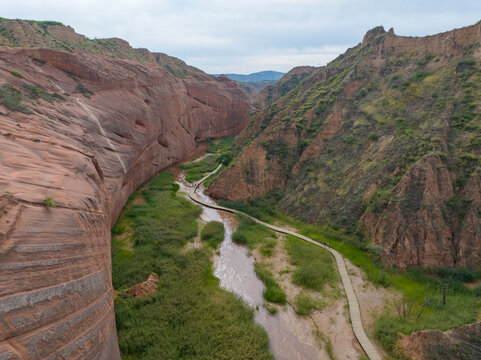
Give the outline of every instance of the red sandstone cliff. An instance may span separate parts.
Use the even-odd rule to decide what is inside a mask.
[[[22,96],[4,85],[0,99],[0,189],[0,359],[119,359],[114,317],[110,259],[110,230],[129,195],[141,184],[163,168],[179,160],[195,146],[196,140],[232,135],[239,132],[245,124],[250,105],[242,91],[232,82],[225,79],[217,80],[198,71],[186,70],[182,80],[157,65],[76,52],[71,53],[49,49],[0,48],[0,87],[6,83],[21,91]],[[50,102],[27,92],[33,87],[56,97]],[[27,114],[9,109],[18,101],[7,96],[19,96]],[[57,206],[48,207],[43,204],[48,196]]]

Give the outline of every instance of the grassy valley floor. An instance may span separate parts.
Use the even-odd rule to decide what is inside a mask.
[[[178,188],[170,172],[163,172],[138,191],[132,195],[113,230],[112,253],[113,285],[118,295],[115,301],[115,311],[119,343],[123,359],[272,359],[267,336],[261,327],[254,324],[253,313],[241,300],[219,287],[217,278],[213,277],[211,257],[217,242],[206,238],[206,243],[200,249],[186,245],[199,234],[198,218],[202,209],[175,194]],[[131,287],[146,280],[151,273],[157,274],[160,278],[157,291],[137,298],[132,297],[126,292]]]
[[[325,227],[310,225],[289,217],[276,210],[274,202],[265,198],[235,202],[218,201],[221,205],[237,209],[264,221],[281,226],[290,226],[306,236],[335,248],[357,268],[361,269],[366,286],[372,286],[389,289],[395,295],[396,303],[390,295],[384,305],[384,309],[368,327],[368,332],[372,334],[372,339],[378,342],[392,359],[405,359],[396,346],[397,341],[401,335],[424,330],[448,330],[481,320],[481,286],[465,286],[476,282],[481,276],[480,270],[466,269],[430,269],[412,268],[405,271],[394,268],[387,268],[381,265],[377,249],[348,234]],[[301,285],[303,281],[302,270],[297,269],[298,274],[293,276],[294,281]],[[442,301],[443,285],[446,284],[446,305]],[[302,311],[302,301],[295,306]],[[297,261],[305,257],[304,253]],[[292,254],[291,247],[291,258],[296,261]],[[359,306],[364,307],[362,301]]]

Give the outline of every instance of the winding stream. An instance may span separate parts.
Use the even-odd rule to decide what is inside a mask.
[[[287,305],[276,314],[272,316],[264,307],[263,293],[264,285],[256,276],[254,268],[254,257],[248,254],[246,247],[238,245],[232,241],[232,235],[237,227],[238,221],[234,215],[203,206],[201,217],[202,221],[219,221],[224,224],[225,234],[224,239],[219,248],[219,255],[214,256],[214,275],[219,278],[221,287],[239,296],[250,306],[255,309],[255,321],[265,329],[269,337],[271,351],[277,360],[301,360],[322,359],[322,353],[312,333],[312,327],[309,319],[298,317],[291,306]],[[176,183],[180,185],[180,191],[187,193],[191,185],[185,181],[183,174],[178,174]],[[214,203],[200,187],[196,194],[208,203]]]

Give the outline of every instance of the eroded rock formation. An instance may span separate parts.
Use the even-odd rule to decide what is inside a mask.
[[[98,55],[49,49],[0,48],[0,359],[119,359],[113,308],[110,255],[110,230],[129,195],[142,183],[167,166],[179,160],[195,146],[197,140],[236,134],[245,124],[250,105],[242,91],[229,79],[217,79],[185,67],[182,79],[152,63],[118,59]],[[71,39],[82,41],[71,34]]]
[[[236,139],[234,146],[235,160],[212,184],[208,191],[214,197],[235,201],[267,195],[269,201],[288,214],[310,223],[330,224],[350,230],[351,234],[367,233],[374,244],[385,249],[381,256],[384,263],[404,268],[411,266],[442,267],[479,267],[481,263],[481,115],[481,21],[474,25],[427,37],[402,37],[378,27],[367,32],[362,42],[320,69],[294,69],[273,86],[264,89],[257,101],[263,107]]]
[[[481,358],[481,322],[479,322],[444,332],[431,330],[414,333],[410,335],[402,336],[399,342],[399,347],[400,351],[413,360],[437,359],[440,360],[477,359]]]

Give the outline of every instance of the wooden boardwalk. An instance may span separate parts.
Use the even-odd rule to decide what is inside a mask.
[[[294,236],[312,244],[324,248],[334,256],[337,266],[347,298],[349,306],[352,329],[358,341],[370,360],[381,360],[381,357],[368,337],[363,327],[359,303],[353,287],[342,255],[337,251],[328,246],[303,235],[290,230],[272,225],[264,222],[240,211],[233,209],[220,206],[216,204],[208,204],[197,196],[196,191],[201,184],[210,176],[219,170],[221,165],[217,169],[207,175],[195,184],[189,193],[189,197],[194,201],[200,204],[214,209],[226,211],[232,213],[241,214],[266,227],[277,232]]]

